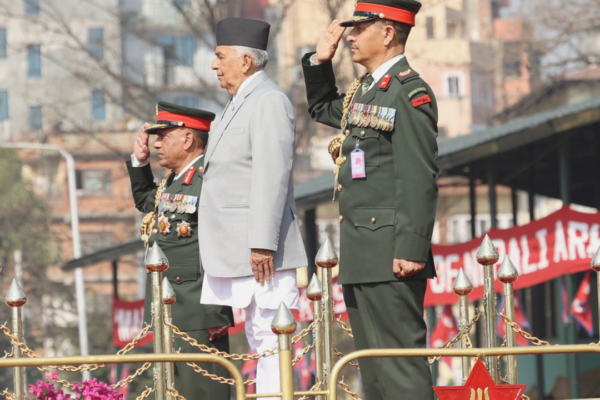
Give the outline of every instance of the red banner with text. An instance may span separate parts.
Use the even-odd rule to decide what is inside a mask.
[[[546,217],[528,224],[507,229],[492,229],[488,233],[499,253],[499,261],[494,267],[494,275],[507,254],[514,264],[519,274],[519,278],[514,284],[515,289],[525,288],[550,280],[559,276],[588,270],[594,253],[600,245],[600,214],[581,213],[565,207]],[[473,285],[474,290],[469,297],[470,301],[481,299],[483,295],[483,267],[476,262],[476,254],[481,243],[482,237],[468,242],[449,246],[433,245],[433,252],[438,278],[429,281],[425,301],[425,307],[437,305],[457,303],[459,298],[452,292],[452,286],[460,268],[463,268]],[[502,284],[496,280],[496,292],[502,291]]]
[[[115,297],[113,300],[113,345],[119,348],[123,347],[133,340],[141,331],[143,327],[144,307],[144,299],[131,302],[121,300]],[[153,333],[150,331],[142,337],[136,347],[140,346],[153,341]]]

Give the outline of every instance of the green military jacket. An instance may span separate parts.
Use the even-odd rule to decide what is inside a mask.
[[[353,101],[357,109],[366,111],[395,110],[395,121],[390,131],[348,124],[345,132],[347,136],[342,146],[343,162],[340,167],[338,190],[341,240],[339,281],[344,285],[404,280],[393,274],[393,258],[426,262],[425,269],[408,279],[432,278],[436,276],[431,247],[431,239],[436,212],[438,192],[437,186],[438,168],[435,162],[437,154],[437,104],[431,89],[409,65],[405,56],[363,95],[359,90]],[[338,93],[331,61],[311,67],[309,60],[311,53],[304,56],[302,61],[310,113],[313,120],[340,129],[344,95]],[[352,179],[350,153],[357,147],[365,152],[366,178]]]
[[[153,233],[149,239],[149,247],[157,242],[169,261],[169,269],[163,273],[170,281],[176,294],[177,300],[172,307],[173,323],[183,331],[197,330],[233,324],[232,311],[230,307],[200,304],[202,281],[197,228],[198,224],[198,215],[197,210],[192,213],[181,213],[165,210],[164,214],[170,224],[170,233],[163,235],[158,228],[158,214],[154,227],[157,233]],[[136,208],[144,214],[155,210],[155,199],[158,186],[154,181],[154,177],[150,166],[133,167],[128,160],[127,165],[130,178],[132,191]],[[199,198],[203,181],[202,176],[204,156],[194,164],[195,171],[191,181],[188,185],[184,184],[184,176],[174,181],[175,174],[171,174],[167,181],[163,196],[174,195],[186,195],[188,199]],[[152,296],[150,274],[146,286],[146,299],[144,315],[144,320],[149,323],[151,319],[150,309]],[[191,237],[178,237],[176,229],[184,221],[191,225]]]

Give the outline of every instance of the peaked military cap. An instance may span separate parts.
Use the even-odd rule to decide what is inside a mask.
[[[421,3],[417,1],[413,0],[357,0],[355,10],[352,18],[346,20],[341,23],[342,26],[347,27],[351,26],[355,23],[364,22],[380,19],[386,19],[407,24],[411,26],[415,26],[415,17],[421,7]]]
[[[258,20],[239,18],[227,18],[222,20],[217,24],[216,31],[216,38],[217,46],[241,46],[253,48],[266,51],[267,47],[270,27],[268,23]]]
[[[176,127],[187,127],[205,131],[209,131],[211,123],[215,118],[215,114],[207,111],[186,107],[171,103],[159,101],[156,107],[156,123],[145,131],[150,134],[156,134],[159,130]]]

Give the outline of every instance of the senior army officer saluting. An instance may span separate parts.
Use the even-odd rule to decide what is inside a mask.
[[[330,143],[330,151],[340,170],[336,189],[339,197],[341,238],[340,276],[357,349],[378,348],[424,348],[426,343],[426,328],[423,318],[423,303],[428,279],[436,276],[430,245],[436,210],[438,169],[435,163],[437,152],[437,105],[431,89],[410,66],[404,54],[406,40],[421,4],[413,0],[358,0],[353,18],[343,22],[334,20],[317,45],[317,52],[303,57],[303,66],[310,112],[313,120],[344,130]],[[433,399],[432,379],[426,358],[364,358],[359,360],[367,400],[391,399]],[[369,73],[355,82],[346,96],[338,94],[331,61],[346,27],[352,27],[347,39],[351,43],[353,61],[366,67]]]
[[[157,106],[157,120],[155,125],[145,124],[139,130],[131,159],[127,164],[133,195],[137,209],[146,213],[157,212],[152,222],[147,216],[145,220],[147,226],[154,221],[153,225],[142,227],[149,233],[148,246],[157,242],[169,261],[169,269],[163,274],[169,279],[178,298],[172,309],[173,323],[182,331],[186,332],[201,343],[229,353],[228,328],[233,323],[231,307],[200,304],[202,281],[197,229],[197,209],[202,183],[204,149],[207,142],[211,122],[215,114],[164,102],[159,102]],[[175,363],[175,387],[187,400],[200,399],[229,400],[230,392],[229,385],[221,384],[196,373],[184,363]],[[162,194],[157,195],[158,189],[149,162],[150,151],[148,146],[149,134],[157,134],[154,148],[158,151],[159,165],[172,171],[162,183]],[[152,296],[149,278],[146,286],[145,321],[151,320],[150,309]],[[200,352],[176,336],[174,347],[184,353]],[[227,370],[215,364],[199,364],[205,369],[220,376],[228,376]]]

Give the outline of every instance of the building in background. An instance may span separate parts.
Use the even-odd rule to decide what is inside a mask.
[[[0,18],[0,140],[42,140],[49,132],[74,131],[98,131],[113,130],[120,118],[121,88],[108,77],[110,72],[119,71],[121,61],[120,28],[114,21],[113,14],[118,12],[117,0],[105,1],[100,8],[88,2],[62,1],[49,2],[36,0],[18,1],[2,0]]]

